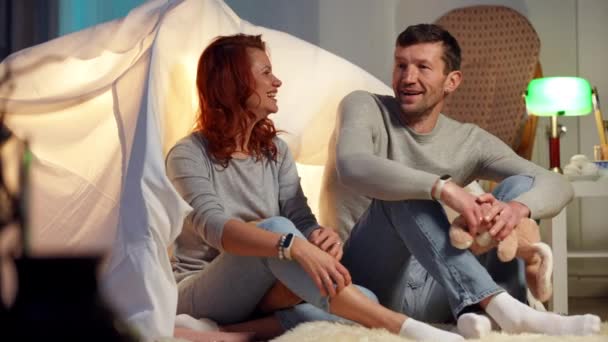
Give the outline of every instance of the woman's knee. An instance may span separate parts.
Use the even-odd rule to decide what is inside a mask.
[[[360,292],[373,301],[377,303],[379,302],[378,298],[373,292],[366,288],[358,285],[354,285]]]
[[[265,219],[257,224],[257,226],[265,230],[277,233],[284,234],[292,233],[299,236],[301,233],[295,226],[293,222],[286,218],[281,216],[277,216]]]

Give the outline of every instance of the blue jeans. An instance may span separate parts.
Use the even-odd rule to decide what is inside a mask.
[[[367,210],[356,224],[346,245],[343,263],[350,271],[354,282],[371,290],[383,305],[421,321],[440,323],[452,322],[464,310],[489,296],[506,290],[520,300],[525,302],[526,294],[525,271],[521,259],[506,264],[499,261],[494,250],[478,258],[469,251],[457,249],[451,245],[448,234],[449,224],[444,210],[438,202],[429,200],[385,201],[374,199]],[[492,192],[498,200],[508,201],[531,188],[534,179],[526,176],[514,176],[506,179]]]
[[[289,329],[302,322],[318,320],[341,320],[339,317],[329,314],[329,298],[322,295],[310,277],[295,261],[281,260],[275,257],[261,257],[239,256],[224,252],[217,257],[199,273],[184,279],[178,285],[178,314],[186,313],[196,318],[205,317],[213,320],[222,325],[238,323],[251,319],[258,302],[278,279],[307,303],[298,305],[291,309],[279,311],[276,315],[284,329]],[[258,226],[266,230],[283,234],[292,233],[298,238],[306,239],[290,220],[283,217],[273,217],[260,222]],[[367,290],[360,288],[367,296],[375,300],[375,296]]]

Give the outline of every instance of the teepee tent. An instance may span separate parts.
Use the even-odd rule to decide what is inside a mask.
[[[333,129],[337,106],[343,96],[356,88],[388,94],[389,88],[356,66],[315,46],[287,34],[253,25],[241,19],[221,0],[152,0],[131,11],[127,17],[95,26],[13,54],[0,63],[0,75],[9,76],[0,88],[0,106],[6,110],[5,124],[19,137],[30,140],[34,158],[31,174],[31,245],[33,254],[104,252],[108,255],[101,279],[104,292],[123,317],[148,338],[173,335],[177,292],[166,249],[180,232],[182,223],[190,208],[175,191],[165,175],[164,154],[173,144],[192,129],[197,108],[195,85],[196,65],[201,51],[215,36],[239,33],[262,34],[269,47],[273,68],[283,82],[279,95],[280,112],[272,117],[278,128],[288,132],[281,137],[286,140],[301,167],[304,190],[313,198],[319,184],[317,176],[325,162],[329,137]],[[306,175],[306,170],[312,170],[314,176]]]

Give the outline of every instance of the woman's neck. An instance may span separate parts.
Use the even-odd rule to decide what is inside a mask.
[[[236,150],[232,153],[232,157],[239,158],[244,158],[249,156],[250,152],[248,147],[252,131],[254,127],[255,123],[248,126],[246,130],[243,135],[238,135],[235,137],[236,143]]]

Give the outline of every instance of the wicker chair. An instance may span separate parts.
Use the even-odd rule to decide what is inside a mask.
[[[532,115],[527,116],[522,95],[531,79],[541,74],[539,60],[540,41],[534,28],[524,16],[509,7],[482,5],[455,9],[440,17],[436,22],[451,33],[459,42],[462,52],[462,62],[461,67],[464,77],[463,82],[455,93],[448,97],[443,112],[457,121],[474,123],[496,136],[514,149],[520,155],[529,160],[531,156],[538,118]]]

